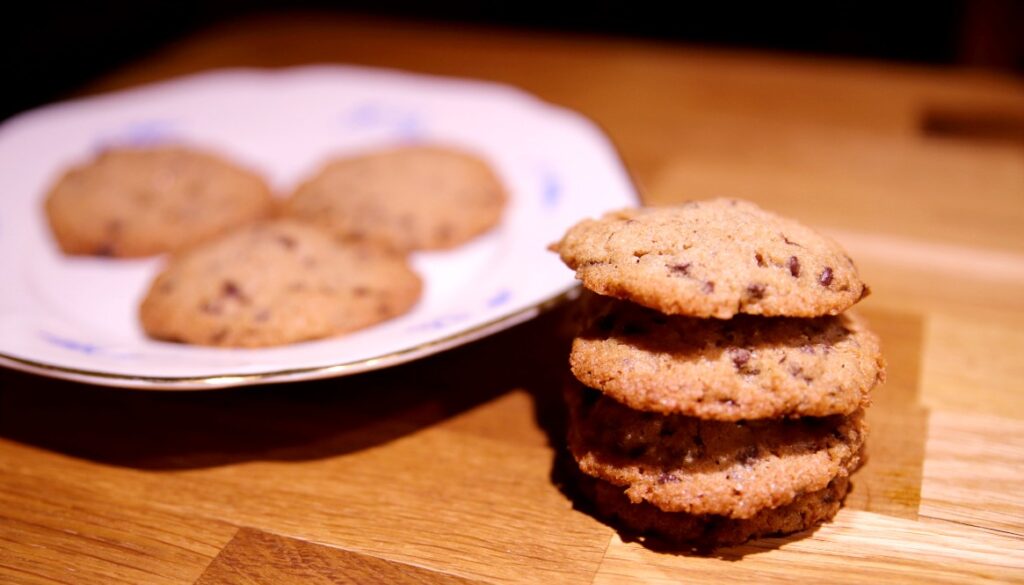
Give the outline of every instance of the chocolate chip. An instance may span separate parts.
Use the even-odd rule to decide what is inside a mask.
[[[751,445],[741,451],[737,455],[737,459],[740,463],[744,464],[748,464],[755,459],[756,459],[759,453],[759,450],[757,446]]]
[[[748,363],[752,355],[750,351],[744,348],[738,348],[730,351],[730,354],[735,367],[739,370]]]
[[[287,235],[282,234],[277,236],[276,240],[286,249],[294,249],[296,245],[296,241],[291,237]]]
[[[766,286],[760,283],[756,283],[748,286],[746,290],[748,297],[753,300],[759,300],[763,298],[765,294],[766,290]]]
[[[94,255],[104,257],[110,257],[114,256],[115,251],[114,247],[111,243],[107,242],[99,245],[94,251]]]
[[[702,287],[702,291],[706,294],[709,294],[715,291],[715,283],[712,281],[705,281]]]
[[[435,231],[435,235],[437,239],[443,242],[451,241],[454,235],[454,228],[451,224],[443,223],[437,227]]]
[[[690,275],[689,271],[692,264],[688,262],[685,263],[671,264],[667,266],[672,274],[680,274],[684,276],[688,276]]]
[[[223,281],[221,295],[230,298],[241,298],[244,296],[240,288],[234,281],[228,280]]]
[[[822,272],[819,278],[819,282],[822,286],[827,287],[832,283],[833,279],[833,273],[831,267],[826,267]]]
[[[794,365],[789,368],[789,372],[794,379],[800,379],[806,383],[813,382],[814,378],[804,373],[802,366]]]
[[[204,313],[213,315],[217,315],[222,313],[222,307],[219,303],[206,301],[200,305],[200,311]]]
[[[758,252],[759,253],[755,253],[755,260],[758,266],[763,268],[766,264],[764,258],[762,254]]]
[[[681,480],[673,474],[667,472],[663,472],[659,475],[658,482],[660,484],[671,483],[675,483]]]
[[[800,264],[798,258],[795,256],[791,256],[788,260],[787,264],[791,274],[794,277],[799,277],[800,273]]]

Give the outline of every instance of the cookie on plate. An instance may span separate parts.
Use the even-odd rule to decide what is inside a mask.
[[[259,176],[216,155],[182,146],[160,146],[144,148],[123,147],[105,150],[92,160],[69,170],[53,185],[46,198],[45,209],[53,233],[61,249],[68,254],[125,257],[138,257],[173,251],[209,238],[232,228],[270,215],[274,202],[270,190]]]
[[[144,332],[157,339],[212,346],[261,347],[321,338],[366,327],[407,312],[418,300],[422,284],[404,257],[384,248],[364,243],[342,243],[306,224],[287,219],[249,225],[175,255],[153,282],[139,309]]]
[[[702,550],[722,546],[739,545],[753,538],[794,533],[808,529],[835,516],[849,490],[849,478],[844,476],[836,477],[820,490],[801,494],[790,503],[780,507],[761,510],[749,518],[739,519],[713,515],[695,515],[682,512],[666,512],[647,502],[635,504],[624,494],[621,487],[580,474],[579,488],[592,501],[598,514],[616,520],[629,530],[644,536],[653,535],[673,544],[685,543]]]
[[[481,159],[467,152],[435,146],[410,146],[334,160],[327,164],[316,175],[299,186],[285,206],[285,214],[321,226],[343,238],[359,240],[377,239],[399,250],[451,248],[489,230],[499,222],[506,199],[505,190],[492,169]]]
[[[552,246],[585,287],[597,293],[635,302],[663,313],[727,319],[737,314],[804,317],[840,314],[868,293],[853,262],[834,241],[795,221],[767,212],[750,202],[728,199],[716,199],[666,207],[632,208],[607,214],[598,220],[584,220],[570,229],[561,241]]]
[[[731,420],[848,414],[869,405],[871,388],[884,379],[885,371],[877,337],[853,314],[812,318],[762,317],[741,315],[728,320],[670,316],[627,302],[588,294],[582,330],[574,340],[570,357],[571,370],[577,379],[634,409],[718,420]]]
[[[595,390],[568,383],[566,390],[570,410],[569,447],[583,473],[623,487],[632,503],[648,502],[663,511],[702,515],[710,514],[739,519],[753,518],[759,511],[788,505],[803,494],[823,490],[834,478],[846,476],[858,466],[867,428],[862,409],[848,416],[730,422],[704,420],[678,415],[660,415],[632,410]]]

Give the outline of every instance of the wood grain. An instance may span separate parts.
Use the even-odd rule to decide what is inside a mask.
[[[1003,315],[998,320],[973,318],[955,315],[936,315],[929,322],[930,340],[923,357],[925,363],[922,400],[929,406],[954,412],[991,414],[1024,419],[1024,400],[1021,396],[1021,390],[1024,385],[1024,360],[1019,352],[1024,345],[1024,321],[1015,315]]]
[[[915,316],[878,310],[860,309],[875,332],[879,335],[887,362],[887,381],[872,392],[872,406],[868,411],[869,437],[866,462],[854,478],[846,503],[847,507],[911,519],[917,519],[920,500],[921,478],[927,428],[928,412],[918,403],[920,355],[924,332],[922,319]]]
[[[97,80],[82,93],[105,91],[218,67],[343,62],[480,78],[515,84],[555,103],[576,108],[608,130],[648,202],[660,204],[711,195],[740,195],[819,227],[846,245],[874,292],[860,307],[881,336],[890,378],[873,396],[869,463],[854,477],[854,489],[835,521],[809,533],[759,541],[706,556],[661,552],[640,542],[624,542],[614,529],[584,513],[563,488],[556,463],[564,452],[564,413],[558,392],[568,364],[563,312],[552,314],[465,347],[389,370],[342,379],[206,393],[147,393],[89,387],[0,370],[0,581],[16,583],[435,582],[625,583],[636,582],[1024,582],[1024,335],[1024,149],[996,132],[934,132],[935,112],[956,112],[961,119],[1022,118],[1024,82],[985,74],[701,49],[654,42],[432,25],[313,13],[251,19],[221,24]]]
[[[344,544],[347,549],[474,579],[578,582],[596,570],[611,530],[578,513],[550,479],[554,457],[533,408],[501,409],[506,399],[479,406],[484,397],[518,391],[543,397],[533,404],[551,404],[558,396],[567,353],[564,340],[552,334],[562,314],[555,313],[476,344],[420,362],[362,377],[295,386],[284,392],[272,387],[213,393],[154,394],[94,389],[58,382],[34,393],[1,393],[3,412],[20,411],[20,416],[0,418],[0,431],[26,440],[53,441],[51,434],[39,431],[60,424],[67,434],[55,447],[74,450],[78,457],[57,457],[35,449],[13,448],[0,452],[9,466],[29,468],[38,485],[67,482],[93,489],[90,479],[99,473],[128,500],[146,500],[148,507],[319,542]],[[496,407],[502,410],[502,440],[482,436],[473,417],[491,418]],[[438,425],[466,405],[478,405],[473,412]],[[168,440],[184,420],[180,444]],[[510,440],[517,436],[533,436],[529,445]],[[508,347],[525,348],[509,359]]]
[[[919,138],[878,136],[860,131],[813,128],[789,128],[774,121],[757,128],[748,123],[708,121],[696,127],[689,123],[672,147],[675,160],[668,161],[654,177],[648,193],[654,202],[710,197],[718,193],[732,193],[769,205],[783,213],[802,217],[820,227],[861,230],[868,226],[872,236],[895,235],[905,239],[1015,252],[1015,261],[1021,264],[1024,241],[1015,230],[1024,218],[1024,206],[1018,205],[1024,192],[1024,159],[1017,148],[923,140]],[[967,190],[974,196],[967,203],[959,195]]]
[[[723,581],[789,583],[793,582],[906,583],[1024,582],[1024,548],[1020,540],[971,527],[933,525],[860,511],[842,510],[832,522],[801,538],[765,539],[752,544],[720,551],[718,557],[703,557],[656,553],[639,545],[613,538],[594,583],[719,583]]]
[[[128,503],[116,492],[104,497],[65,483],[40,481],[20,474],[10,466],[11,459],[4,457],[0,466],[3,481],[0,487],[0,582],[97,584],[122,583],[189,583],[195,580],[229,540],[236,529],[228,524],[193,516],[169,513],[149,506],[143,501]]]
[[[242,528],[238,532],[197,581],[198,585],[211,585],[225,583],[323,584],[340,584],[385,583],[397,585],[470,585],[476,582],[408,565],[403,565],[348,551],[270,534],[257,530]]]
[[[1018,496],[1024,492],[1024,421],[986,415],[970,415],[962,413],[938,412],[930,419],[926,461],[923,476],[920,513],[924,518],[989,529],[995,532],[1015,537],[1024,550],[1024,504]]]

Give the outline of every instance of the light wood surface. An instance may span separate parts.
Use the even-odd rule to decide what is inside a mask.
[[[462,348],[407,365],[352,378],[205,393],[148,393],[89,387],[0,370],[0,583],[231,583],[344,582],[489,583],[493,582],[584,583],[778,581],[793,582],[1024,582],[1024,130],[1024,82],[976,73],[711,50],[638,41],[408,24],[333,16],[261,18],[217,27],[135,62],[84,90],[97,93],[216,67],[346,62],[509,82],[592,117],[610,133],[650,204],[716,195],[743,196],[822,228],[845,244],[874,291],[861,308],[882,337],[891,372],[870,413],[870,458],[836,520],[809,533],[763,540],[703,557],[649,549],[581,511],[560,484],[562,416],[558,388],[567,360],[557,312]]]

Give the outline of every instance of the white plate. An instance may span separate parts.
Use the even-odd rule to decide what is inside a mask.
[[[591,122],[571,111],[555,107],[517,89],[494,84],[350,67],[318,66],[280,71],[232,70],[214,72],[109,95],[46,107],[17,117],[0,128],[0,364],[45,375],[107,385],[151,389],[198,389],[338,376],[399,364],[467,342],[527,320],[574,289],[574,277],[546,247],[579,219],[637,203],[635,190],[608,140]],[[452,252],[417,253],[412,260],[425,282],[424,296],[412,312],[377,326],[341,337],[260,350],[216,349],[152,341],[143,334],[136,318],[136,306],[163,259],[123,260],[63,256],[54,244],[41,208],[45,191],[62,169],[106,146],[169,141],[209,147],[261,171],[279,192],[285,193],[329,156],[402,142],[435,141],[472,149],[491,162],[512,194],[500,227]]]

